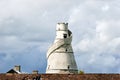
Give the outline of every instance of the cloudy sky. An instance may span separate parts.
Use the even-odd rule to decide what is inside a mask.
[[[120,73],[120,0],[0,0],[0,73],[4,73],[8,71],[10,69],[14,67],[14,65],[21,65],[23,73],[24,72],[32,73],[32,70],[39,70],[40,73],[45,73],[46,65],[47,64],[46,59],[46,53],[49,47],[53,42],[55,38],[55,28],[57,23],[60,22],[68,22],[69,24],[69,28],[73,33],[73,41],[72,43],[75,57],[78,67],[79,70],[82,70],[87,73]]]

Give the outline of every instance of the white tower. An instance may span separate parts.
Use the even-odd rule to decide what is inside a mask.
[[[71,45],[72,37],[72,33],[68,28],[68,23],[58,23],[56,29],[56,38],[53,44],[49,49],[47,53],[47,62],[48,60],[47,65],[46,73],[52,73],[65,74],[74,73],[78,73],[77,67],[74,57],[73,50]]]

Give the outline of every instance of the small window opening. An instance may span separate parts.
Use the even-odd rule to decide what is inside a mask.
[[[58,28],[58,31],[60,31],[60,28]]]
[[[67,34],[63,34],[63,37],[66,38],[67,38]]]
[[[50,66],[50,64],[48,67],[49,70]]]
[[[67,53],[67,48],[66,51]]]
[[[68,70],[70,67],[70,65],[68,65]]]

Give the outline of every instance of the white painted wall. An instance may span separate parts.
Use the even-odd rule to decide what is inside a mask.
[[[72,33],[69,37],[68,28],[68,23],[58,23],[56,29],[56,38],[53,44],[49,49],[47,53],[47,66],[46,73],[61,73],[59,74],[63,73],[61,74],[72,73],[77,73],[77,67],[74,57],[73,50],[71,45],[72,37]],[[68,35],[67,36],[65,39],[64,34]]]

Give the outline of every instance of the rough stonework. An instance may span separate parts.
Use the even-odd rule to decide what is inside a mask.
[[[47,53],[47,62],[48,60],[47,66],[46,73],[50,73],[61,74],[78,73],[77,67],[74,57],[73,50],[71,45],[72,39],[72,33],[68,28],[68,23],[58,23],[56,29],[56,36],[55,40],[53,44],[49,49]]]
[[[120,74],[0,74],[0,80],[120,80]]]

